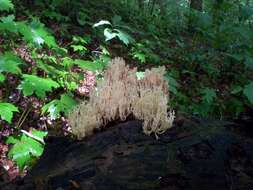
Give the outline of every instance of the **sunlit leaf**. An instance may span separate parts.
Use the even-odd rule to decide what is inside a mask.
[[[93,26],[94,28],[97,27],[104,25],[110,25],[112,24],[108,21],[106,20],[103,20],[99,21],[99,22],[94,24]]]
[[[142,63],[145,63],[146,61],[146,55],[143,53],[138,52],[134,52],[133,54],[133,58],[134,58],[138,60]]]
[[[130,35],[127,34],[127,33],[117,29],[113,29],[119,33],[116,34],[119,39],[126,45],[128,45],[132,40],[133,42],[133,40]]]
[[[81,45],[71,45],[71,49],[72,47],[74,52],[80,51],[78,52],[86,52],[87,50],[87,48]]]
[[[44,144],[37,140],[38,139],[43,139],[47,134],[47,132],[40,131],[33,129],[31,132],[23,131],[26,132],[21,135],[17,136],[9,136],[6,142],[8,144],[13,144],[13,146],[9,152],[8,155],[9,159],[11,159],[15,161],[20,169],[22,169],[26,166],[33,162],[35,158],[37,158],[41,156],[44,150]]]
[[[19,25],[23,24],[20,27],[20,33],[23,35],[25,40],[32,43],[37,46],[40,47],[44,44],[45,44],[49,47],[57,47],[57,45],[54,38],[47,30],[43,24],[38,21],[39,20],[34,19],[31,23],[30,25],[19,23]]]
[[[46,92],[51,92],[53,88],[58,88],[59,86],[59,84],[51,79],[47,78],[41,78],[34,75],[29,75],[25,74],[22,76],[24,79],[21,83],[18,88],[22,90],[25,96],[29,96],[33,94],[34,93],[40,98],[44,98],[46,94]]]
[[[113,29],[107,28],[104,30],[104,35],[106,39],[106,41],[110,41],[111,40],[117,36],[118,35],[111,30]]]
[[[12,104],[8,103],[0,103],[0,115],[1,119],[7,121],[8,123],[12,123],[11,122],[13,116],[13,112],[19,112],[17,107]]]
[[[0,0],[0,11],[8,11],[13,9],[14,7],[13,2],[12,4],[11,0]]]
[[[95,71],[100,70],[104,68],[103,64],[100,63],[102,62],[95,62],[84,60],[77,59],[73,62],[80,67],[80,68],[89,70],[90,71]]]
[[[60,114],[63,113],[66,115],[77,105],[76,101],[70,96],[67,94],[63,94],[60,99],[53,100],[42,107],[42,114],[47,113],[49,113],[50,118],[53,120],[54,120],[60,117]]]
[[[5,76],[1,73],[0,74],[0,82],[3,82],[5,80]]]
[[[23,61],[17,56],[10,52],[5,53],[4,55],[0,55],[0,73],[3,72],[7,72],[15,74],[20,74],[21,72],[21,68],[20,70],[19,65],[23,64]]]

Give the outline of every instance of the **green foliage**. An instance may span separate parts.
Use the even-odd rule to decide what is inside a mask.
[[[5,76],[1,73],[0,74],[0,82],[3,82],[5,80]]]
[[[57,99],[53,100],[50,102],[46,104],[42,107],[42,114],[47,113],[48,113],[51,119],[54,120],[60,117],[60,113],[64,113],[66,115],[77,105],[76,101],[70,96],[67,94],[62,94],[60,99],[59,100]]]
[[[0,73],[3,72],[11,73],[16,74],[21,74],[21,68],[20,70],[19,65],[23,64],[23,61],[18,57],[12,53],[11,52],[7,52],[3,55],[0,55]]]
[[[243,92],[243,93],[247,98],[253,107],[253,81],[252,81],[244,87]]]
[[[109,27],[105,27],[104,32],[103,32],[105,37],[105,41],[109,41],[113,39],[117,38],[126,45],[127,45],[134,41],[132,37],[130,35],[123,31],[119,29],[113,27],[113,26],[109,21],[105,20],[102,20],[97,23],[93,25],[94,28],[107,25]]]
[[[1,119],[7,121],[9,123],[11,123],[11,121],[13,117],[13,112],[19,112],[17,107],[12,104],[8,103],[4,103],[0,102],[0,115]]]
[[[88,37],[74,36],[73,35],[72,44],[70,47],[74,50],[72,51],[81,53],[81,55],[83,55],[87,52],[87,48],[85,46],[89,43],[90,39]]]
[[[90,61],[77,59],[74,62],[74,64],[78,65],[80,68],[92,71],[102,70],[104,68],[104,64],[99,61],[92,61],[94,62]]]
[[[19,28],[20,32],[24,37],[25,40],[31,43],[36,45],[34,46],[40,47],[44,44],[45,44],[49,47],[57,47],[57,45],[54,38],[45,28],[44,24],[43,24],[36,19],[34,19],[28,26],[24,26],[24,25]]]
[[[146,61],[147,54],[148,52],[149,54],[148,49],[145,48],[143,44],[137,43],[133,46],[135,47],[132,47],[131,52],[131,54],[133,58],[138,60],[142,63],[145,63]]]
[[[59,84],[51,79],[49,78],[44,78],[38,77],[34,75],[23,74],[22,76],[24,80],[23,80],[19,86],[19,90],[20,88],[23,92],[25,96],[29,96],[33,94],[34,92],[39,98],[43,98],[46,96],[46,92],[51,92],[52,90],[52,88],[58,88],[59,86]]]
[[[13,2],[12,4],[11,0],[0,0],[0,11],[8,11],[13,9],[14,7]]]
[[[201,90],[202,98],[203,101],[209,103],[209,104],[213,103],[213,102],[216,98],[216,93],[214,89],[209,88],[205,88]]]
[[[175,78],[172,77],[170,73],[168,73],[165,75],[165,79],[168,81],[169,85],[169,91],[173,93],[175,95],[179,94],[178,93],[178,90],[176,89],[180,86],[179,85]]]
[[[9,159],[11,159],[16,162],[19,168],[22,169],[26,166],[31,166],[37,158],[39,158],[42,154],[44,150],[44,142],[43,138],[47,135],[47,132],[39,131],[34,129],[30,132],[29,132],[22,130],[23,134],[16,136],[9,136],[6,142],[8,144],[13,144],[13,146],[9,152],[8,155]]]

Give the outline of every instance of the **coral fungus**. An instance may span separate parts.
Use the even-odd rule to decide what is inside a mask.
[[[97,87],[90,92],[90,101],[82,103],[69,114],[69,120],[74,134],[80,139],[93,133],[94,129],[106,125],[109,121],[120,120],[124,121],[131,113],[135,118],[143,121],[143,129],[144,133],[149,135],[153,132],[156,136],[164,132],[171,127],[174,119],[174,112],[168,112],[168,107],[167,105],[169,96],[167,83],[163,78],[165,68],[163,67],[146,70],[143,78],[139,80],[137,79],[136,74],[137,68],[130,69],[121,58],[115,58],[112,62],[109,68],[105,71],[104,80],[98,83]]]

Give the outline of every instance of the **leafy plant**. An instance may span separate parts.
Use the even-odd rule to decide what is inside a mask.
[[[104,68],[104,64],[99,61],[96,61],[96,60],[92,62],[93,61],[91,61],[76,59],[75,61],[74,59],[74,64],[78,65],[80,68],[92,71],[102,70]]]
[[[23,64],[23,61],[18,57],[12,53],[10,52],[6,52],[5,54],[1,55],[0,56],[0,73],[3,72],[11,73],[16,74],[21,74],[21,70],[18,66]]]
[[[97,23],[94,24],[93,27],[94,28],[102,26],[106,26],[104,30],[105,41],[109,41],[113,39],[117,38],[126,45],[127,45],[134,41],[132,37],[130,35],[123,31],[117,28],[114,28],[112,24],[108,21],[106,20],[102,20]]]
[[[134,44],[134,45],[131,50],[131,54],[133,58],[138,60],[142,63],[145,63],[146,61],[147,50],[144,46],[143,44],[138,43]]]
[[[0,82],[3,82],[5,80],[5,76],[1,73],[0,74]]]
[[[60,117],[60,114],[63,113],[66,115],[78,104],[76,102],[70,95],[66,94],[62,94],[60,98],[61,99],[56,99],[46,104],[42,107],[42,114],[47,113],[48,113],[51,119],[54,120]]]
[[[8,155],[9,158],[15,161],[20,169],[24,169],[25,166],[31,166],[37,158],[39,158],[42,154],[44,150],[44,146],[45,144],[43,139],[47,134],[47,132],[40,131],[38,130],[33,129],[29,132],[22,130],[21,129],[22,134],[17,136],[9,136],[6,142],[8,144],[13,144],[13,146],[9,152]]]
[[[24,37],[24,38],[26,41],[36,45],[36,46],[40,47],[44,44],[45,44],[49,47],[57,47],[57,45],[54,38],[46,29],[44,25],[38,19],[34,19],[27,27],[23,26],[20,28],[20,32]]]
[[[17,107],[10,103],[4,103],[0,102],[0,115],[1,119],[7,121],[8,123],[12,123],[11,122],[13,116],[13,112],[19,112]]]
[[[12,4],[11,0],[0,0],[0,4],[1,6],[0,7],[0,11],[8,11],[13,9],[14,7],[13,2]]]
[[[244,87],[243,92],[243,93],[247,98],[251,104],[252,106],[253,104],[253,81],[252,81]]]
[[[81,53],[81,55],[83,55],[87,52],[87,48],[85,46],[89,43],[90,39],[88,37],[84,38],[86,37],[77,36],[73,36],[72,43],[72,45],[70,46],[73,50],[75,52]]]
[[[214,89],[209,88],[205,88],[201,90],[202,98],[203,101],[208,103],[210,104],[214,102],[212,101],[214,101],[216,97],[216,93]]]
[[[52,90],[52,88],[58,88],[59,86],[59,84],[51,79],[49,78],[43,78],[33,75],[23,74],[22,76],[24,80],[21,83],[18,88],[22,90],[25,96],[28,96],[33,94],[34,93],[40,98],[44,98],[46,94],[46,92],[51,92]]]

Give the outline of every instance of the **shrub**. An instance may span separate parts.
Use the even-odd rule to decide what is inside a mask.
[[[117,58],[113,60],[111,65],[105,73],[104,80],[99,83],[96,89],[93,89],[90,94],[90,101],[82,103],[73,110],[69,115],[69,120],[74,134],[80,139],[92,134],[95,128],[98,128],[104,126],[110,121],[119,120],[124,121],[131,113],[135,118],[143,121],[143,130],[145,134],[149,135],[153,132],[158,137],[157,135],[162,133],[172,126],[174,118],[174,112],[168,112],[168,107],[167,105],[169,96],[168,91],[168,84],[163,78],[165,71],[165,67],[155,68],[150,70],[146,70],[143,78],[138,81],[136,74],[137,68],[131,69],[125,65],[124,60]]]

